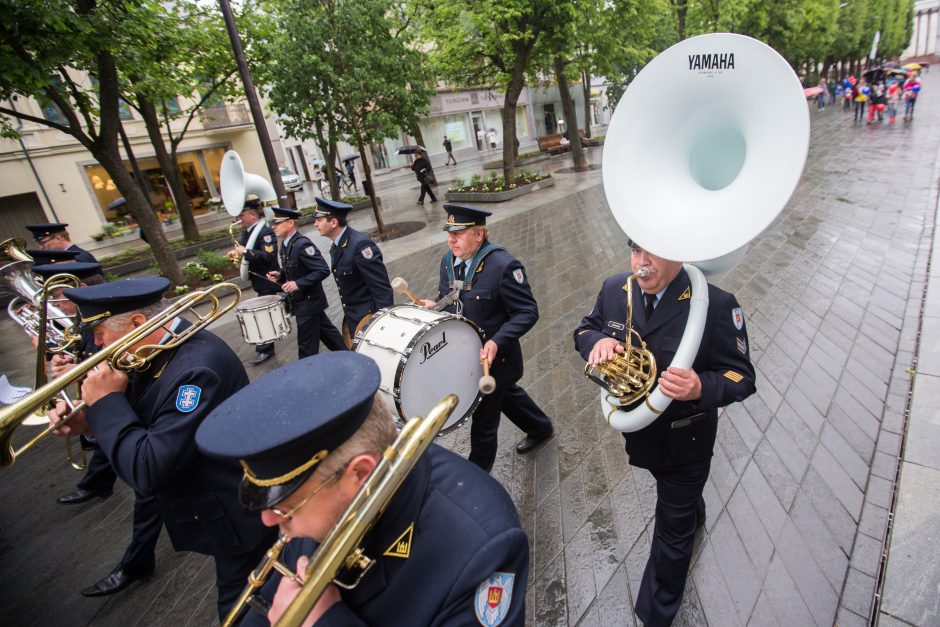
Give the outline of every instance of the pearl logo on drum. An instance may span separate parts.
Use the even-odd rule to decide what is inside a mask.
[[[442,332],[440,341],[433,345],[426,341],[421,348],[422,358],[420,363],[424,363],[447,345],[446,332]]]

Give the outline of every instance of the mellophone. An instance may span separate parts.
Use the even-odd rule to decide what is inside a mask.
[[[477,325],[462,316],[424,307],[408,289],[407,283],[400,277],[392,281],[393,289],[405,293],[414,303],[393,306],[379,310],[357,334],[351,349],[370,357],[379,365],[381,375],[380,394],[399,425],[416,415],[427,415],[445,394],[455,393],[460,401],[438,434],[443,435],[463,425],[470,417],[484,395],[495,390],[495,380],[489,374],[489,364],[479,358],[483,343],[483,332]]]

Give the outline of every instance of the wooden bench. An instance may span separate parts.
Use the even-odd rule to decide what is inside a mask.
[[[570,145],[566,142],[562,142],[562,136],[560,133],[536,137],[540,151],[547,153],[551,155],[561,154],[570,150]]]

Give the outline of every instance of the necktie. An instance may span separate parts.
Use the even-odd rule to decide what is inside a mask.
[[[645,300],[645,306],[646,320],[649,321],[650,320],[654,310],[654,306],[657,298],[655,294],[644,294]]]
[[[465,276],[465,271],[466,265],[464,262],[460,262],[454,266],[455,280],[464,280]]]

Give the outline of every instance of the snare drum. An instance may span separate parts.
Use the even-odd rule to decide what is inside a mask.
[[[266,344],[286,337],[291,332],[291,326],[282,295],[266,295],[247,300],[239,304],[236,308],[236,314],[245,343],[252,344]]]
[[[353,341],[353,350],[369,356],[378,364],[381,374],[380,393],[399,425],[415,415],[425,417],[446,394],[455,393],[460,402],[438,434],[442,435],[462,425],[472,414],[480,400],[479,383],[482,373],[480,358],[483,333],[475,324],[461,316],[410,305],[400,305],[379,310]]]

